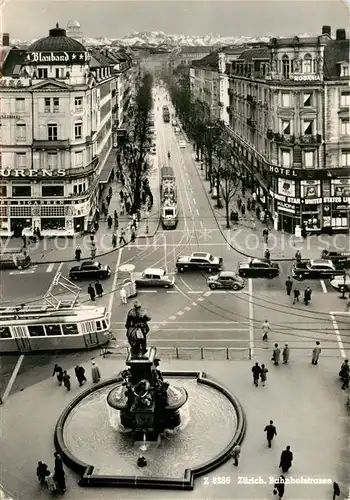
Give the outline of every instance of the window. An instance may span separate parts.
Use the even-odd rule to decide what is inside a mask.
[[[101,323],[100,321],[96,321],[96,329],[97,331],[101,331],[102,329]]]
[[[12,184],[12,196],[17,197],[31,197],[31,185],[29,184]],[[22,207],[25,208],[30,208],[31,210],[31,207]]]
[[[43,205],[45,206],[41,206],[41,216],[44,217],[61,217],[65,215],[65,209],[64,205],[55,205],[47,206]]]
[[[303,125],[303,135],[312,135],[313,133],[313,120],[304,120]]]
[[[33,326],[28,326],[28,331],[30,336],[33,337],[44,337],[45,335],[45,331],[43,325],[31,325]]]
[[[290,69],[290,61],[288,56],[286,55],[285,54],[282,58],[282,73],[284,77],[284,78],[289,79]]]
[[[306,151],[304,154],[304,166],[307,168],[313,168],[314,166],[314,151]]]
[[[22,217],[20,218],[31,217],[32,215],[32,210],[31,206],[11,206],[10,209],[10,216],[13,217]]]
[[[77,324],[63,324],[61,325],[62,327],[63,335],[76,335],[79,333],[78,330]]]
[[[58,154],[56,153],[48,153],[47,162],[49,168],[57,168],[58,164]]]
[[[64,195],[64,186],[62,185],[42,185],[42,196],[45,197],[63,197]]]
[[[350,106],[350,92],[343,92],[341,95],[341,105],[342,107],[346,107]]]
[[[311,73],[312,71],[312,58],[310,54],[306,54],[304,58],[303,65],[303,72],[306,73]]]
[[[44,101],[44,111],[49,113],[51,110],[51,99],[49,98],[45,98]]]
[[[43,79],[48,78],[48,69],[46,68],[38,68],[38,77],[39,79]]]
[[[291,133],[291,124],[290,120],[282,120],[282,134],[286,135],[290,135]]]
[[[290,93],[284,92],[282,92],[282,107],[290,107]]]
[[[282,166],[284,167],[288,167],[288,169],[291,165],[291,152],[288,150],[282,150]]]
[[[56,217],[57,218],[42,218],[41,221],[41,229],[44,230],[64,230],[66,226],[65,225],[65,217],[60,218]]]
[[[55,336],[60,335],[62,334],[60,325],[50,324],[52,325],[45,325],[46,335],[49,336]]]
[[[348,151],[342,151],[341,156],[341,165],[344,167],[349,167],[350,165],[350,150]]]
[[[26,166],[26,153],[16,153],[16,167],[21,168],[25,168]]]
[[[55,97],[53,99],[53,110],[54,114],[55,112],[59,112],[59,98]]]
[[[58,139],[58,129],[57,124],[49,124],[48,127],[48,140],[51,141],[57,141]]]
[[[0,337],[1,339],[10,338],[12,337],[9,327],[0,327]]]
[[[341,76],[348,77],[349,75],[349,66],[345,65],[347,66],[344,66],[342,67]]]
[[[82,137],[82,123],[80,122],[76,123],[75,122],[74,131],[75,135],[75,139],[81,139]]]
[[[20,113],[25,111],[25,99],[23,98],[16,98],[15,103],[15,109],[16,113]]]
[[[77,151],[75,152],[74,161],[74,165],[77,167],[79,167],[83,165],[83,151]]]
[[[311,107],[312,105],[312,93],[308,92],[304,92],[303,97],[303,106],[306,107]]]
[[[78,110],[82,109],[83,103],[82,105],[83,101],[83,98],[81,97],[75,97],[74,102],[75,109]]]
[[[349,119],[342,119],[341,122],[341,135],[345,135],[349,137],[350,135],[350,126]]]
[[[26,139],[26,124],[24,123],[17,123],[16,126],[16,139],[18,140],[22,140],[22,141]]]
[[[0,198],[7,197],[7,185],[3,184],[0,184]]]

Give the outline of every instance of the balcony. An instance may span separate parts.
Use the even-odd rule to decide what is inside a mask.
[[[289,145],[293,145],[295,142],[295,136],[293,135],[286,135],[277,133],[275,134],[274,135],[274,139],[276,143],[279,143]]]
[[[88,164],[84,166],[67,169],[65,169],[65,177],[73,178],[77,177],[81,177],[84,175],[89,175],[96,171],[97,168],[99,163],[99,156],[95,156]]]
[[[34,150],[44,150],[48,149],[53,150],[64,150],[69,149],[70,145],[70,141],[69,139],[61,140],[35,140],[34,138],[32,146]]]
[[[256,127],[256,123],[253,119],[249,118],[247,118],[247,125],[252,128],[255,129]]]
[[[321,144],[322,140],[322,138],[320,134],[315,134],[317,135],[306,135],[300,136],[300,144],[303,145],[314,145]]]

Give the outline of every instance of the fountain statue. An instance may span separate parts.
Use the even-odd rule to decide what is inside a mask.
[[[132,308],[128,313],[126,322],[127,336],[130,347],[130,351],[126,362],[127,368],[121,372],[123,390],[118,386],[111,390],[107,397],[107,402],[110,407],[120,411],[120,421],[123,427],[133,432],[136,441],[157,441],[161,433],[168,429],[172,430],[179,426],[181,422],[179,410],[187,401],[188,395],[185,389],[170,386],[164,379],[159,369],[159,360],[156,356],[156,348],[147,349],[147,335],[150,330],[147,322],[152,319],[137,300]]]

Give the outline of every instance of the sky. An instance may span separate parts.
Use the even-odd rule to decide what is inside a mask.
[[[286,36],[307,33],[320,33],[323,24],[331,25],[332,29],[347,28],[349,24],[348,0],[204,0],[162,0],[154,1],[144,0],[110,1],[98,0],[0,0],[0,6],[2,18],[0,27],[2,31],[9,32],[12,39],[30,40],[34,38],[40,38],[48,35],[48,30],[58,22],[64,28],[69,20],[79,20],[84,36],[119,38],[136,31],[162,31],[169,34],[200,35],[211,33],[223,36]]]

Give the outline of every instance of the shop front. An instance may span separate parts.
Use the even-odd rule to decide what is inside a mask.
[[[323,228],[325,232],[332,233],[338,231],[340,232],[349,231],[350,225],[350,197],[343,197],[345,198],[337,197],[333,197],[329,198],[325,198],[323,206]]]
[[[296,227],[300,225],[300,212],[299,205],[294,204],[286,202],[275,200],[275,220],[277,223],[277,228],[275,229],[282,231],[290,233],[295,233]]]

